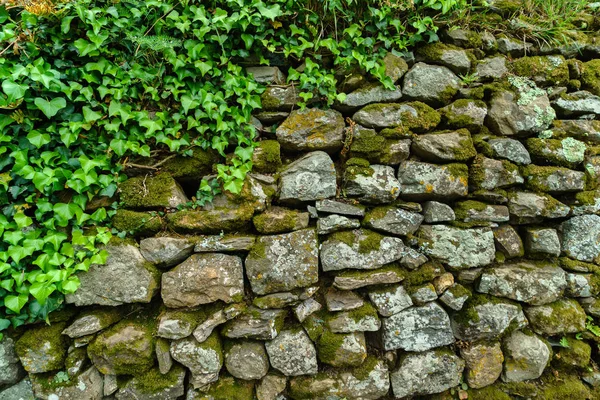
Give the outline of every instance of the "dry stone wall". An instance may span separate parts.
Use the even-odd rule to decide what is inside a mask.
[[[250,70],[268,87],[254,122],[261,135],[254,156],[254,169],[240,195],[220,194],[210,204],[194,209],[180,209],[202,177],[209,174],[215,156],[198,150],[191,158],[174,158],[156,175],[141,173],[122,184],[114,227],[129,234],[129,238],[110,242],[108,262],[79,275],[82,288],[66,298],[67,308],[52,315],[52,325],[30,326],[7,335],[0,347],[0,399],[99,399],[237,399],[241,400],[422,398],[427,399],[600,399],[599,338],[592,319],[600,317],[600,99],[600,49],[592,40],[574,50],[573,46],[551,48],[459,29],[445,32],[442,43],[423,46],[405,58],[386,56],[386,71],[397,87],[389,91],[353,70],[341,77],[346,99],[331,109],[297,108],[298,95],[293,85],[281,85],[283,74],[277,67],[255,67]]]

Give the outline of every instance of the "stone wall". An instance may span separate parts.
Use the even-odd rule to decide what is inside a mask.
[[[597,331],[591,318],[600,317],[600,195],[597,189],[600,172],[600,48],[590,37],[586,43],[553,48],[458,29],[443,34],[443,43],[424,46],[405,58],[386,56],[386,73],[396,82],[397,90],[386,90],[355,71],[339,73],[347,99],[328,110],[315,108],[296,109],[297,93],[276,67],[251,68],[257,80],[270,85],[263,96],[264,109],[255,118],[261,140],[254,154],[255,168],[240,195],[221,194],[205,207],[182,209],[204,175],[210,175],[215,156],[197,149],[192,157],[171,159],[157,175],[142,170],[120,187],[120,208],[114,218],[114,228],[128,233],[130,238],[110,242],[108,263],[80,274],[81,289],[66,298],[66,310],[52,314],[52,325],[31,326],[9,334],[0,344],[0,400],[35,397],[42,399],[260,399],[376,399],[418,396],[425,399],[600,399]]]

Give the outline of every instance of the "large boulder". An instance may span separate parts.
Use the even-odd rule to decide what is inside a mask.
[[[211,303],[219,300],[229,303],[240,301],[244,293],[243,272],[242,259],[237,256],[213,253],[195,254],[172,270],[163,274],[162,281],[161,296],[166,306],[171,308],[188,307]]]
[[[504,367],[502,378],[504,382],[521,382],[527,380],[536,379],[540,377],[548,363],[552,354],[550,345],[533,333],[527,334],[521,331],[514,331],[504,339],[504,354],[505,358]]]
[[[341,149],[343,142],[345,124],[343,116],[338,112],[334,110],[322,110],[314,108],[306,108],[302,110],[295,110],[291,112],[287,119],[282,122],[277,128],[276,133],[278,141],[283,149],[297,151],[308,151],[321,150],[329,152],[335,152]]]
[[[423,351],[442,346],[448,345],[454,343],[454,338],[448,315],[438,304],[432,302],[421,306],[409,308],[391,316],[383,319],[383,345],[386,350],[402,349],[406,351]]]
[[[209,338],[201,343],[197,342],[193,337],[190,337],[171,342],[171,346],[170,351],[173,358],[191,371],[192,375],[190,382],[194,388],[203,388],[207,385],[218,380],[220,371],[223,363],[222,345],[218,334],[214,331]]]
[[[460,269],[469,268],[488,265],[493,262],[495,258],[495,249],[493,232],[488,228],[482,228],[464,229],[441,225],[422,225],[416,234],[422,244],[424,253],[441,261],[452,267]]]
[[[404,77],[403,86],[403,94],[407,99],[422,101],[433,106],[440,106],[449,103],[460,88],[461,83],[458,77],[451,71],[447,68],[442,66],[434,66],[422,63],[417,63],[408,71]]]
[[[535,305],[547,304],[557,300],[561,297],[567,285],[565,272],[560,268],[550,263],[533,263],[524,261],[506,264],[484,270],[477,289],[479,292],[507,298]]]
[[[562,249],[566,255],[577,260],[591,262],[596,261],[600,254],[600,216],[596,215],[584,215],[572,217],[561,225],[562,237]]]
[[[66,295],[66,303],[73,303],[77,306],[81,306],[97,304],[101,305],[116,306],[126,303],[149,303],[154,295],[158,291],[160,282],[160,273],[152,264],[145,260],[137,247],[127,242],[119,244],[110,244],[106,246],[108,257],[106,263],[101,265],[97,264],[92,265],[88,271],[77,273],[81,283],[76,293]]]
[[[279,200],[285,203],[293,203],[326,199],[335,196],[337,190],[335,165],[327,153],[320,151],[316,151],[307,154],[284,168],[280,175]]]
[[[397,370],[393,371],[390,376],[393,393],[396,398],[403,398],[408,396],[437,394],[459,385],[465,365],[464,361],[449,350],[441,349],[421,353],[411,354],[407,354],[400,362]]]
[[[261,295],[289,290],[300,287],[310,286],[318,281],[318,250],[317,235],[314,229],[305,229],[285,234],[259,237],[256,243],[247,257],[245,263],[247,276],[250,282],[253,292]]]
[[[404,256],[404,245],[401,239],[393,237],[387,237],[372,231],[364,229],[359,229],[351,231],[337,232],[330,235],[328,239],[321,245],[321,254],[320,254],[323,271],[331,271],[345,269],[377,269],[384,265],[398,260]]]
[[[402,199],[418,201],[429,200],[442,200],[444,201],[466,196],[468,193],[468,169],[466,165],[462,164],[454,164],[438,165],[415,161],[405,161],[400,164],[398,171],[398,180],[400,184],[400,191]]]
[[[29,328],[17,341],[15,345],[15,350],[24,369],[33,374],[46,372],[63,368],[67,354],[68,342],[67,338],[61,334],[66,325],[63,321],[49,326],[41,325]],[[19,368],[15,369],[18,373]]]
[[[306,333],[301,329],[289,330],[281,331],[278,336],[274,339],[265,343],[266,349],[270,360],[271,366],[287,376],[310,375],[316,374],[318,370],[317,357],[317,352],[312,342]]]

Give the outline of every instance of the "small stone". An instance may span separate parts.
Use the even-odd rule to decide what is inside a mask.
[[[320,255],[323,271],[331,271],[350,268],[351,269],[376,269],[384,265],[399,260],[403,255],[404,245],[401,239],[393,237],[389,237],[364,229],[352,230],[354,231],[340,232],[332,234],[325,242],[321,244]]]
[[[455,220],[455,216],[454,211],[449,205],[442,203],[434,201],[429,201],[424,204],[423,208],[424,222],[426,223],[449,222]]]
[[[277,139],[283,149],[295,151],[310,151],[321,150],[329,152],[335,152],[341,149],[343,145],[344,130],[345,126],[343,116],[338,112],[334,110],[322,110],[314,108],[306,108],[302,110],[293,110],[285,121],[280,124],[276,131]]]
[[[377,128],[375,129],[401,127],[404,129],[410,129],[415,132],[421,132],[435,128],[440,122],[441,117],[437,111],[425,104],[420,102],[413,102],[409,103],[379,103],[367,105],[353,115],[352,120],[361,125],[368,128]]]
[[[487,58],[480,61],[475,68],[475,72],[480,80],[485,81],[490,81],[500,79],[509,72],[506,66],[506,59],[500,56],[499,57]]]
[[[438,297],[434,287],[431,283],[426,283],[419,286],[414,286],[410,287],[410,297],[412,301],[415,305],[423,305],[432,301],[435,301]]]
[[[285,84],[285,77],[278,67],[264,66],[260,66],[256,67],[247,67],[246,72],[252,76],[256,82],[267,85],[272,84],[281,85]]]
[[[497,38],[497,42],[498,50],[503,54],[507,54],[513,57],[521,57],[528,51],[533,47],[533,44],[519,40],[514,39],[506,37]]]
[[[436,350],[422,353],[412,354],[408,354],[401,360],[397,370],[392,372],[390,377],[394,395],[397,399],[415,395],[427,395],[439,393],[459,385],[465,365],[464,361],[449,350]]]
[[[121,314],[119,310],[114,308],[101,308],[82,312],[62,333],[72,338],[76,338],[96,333],[107,328],[117,322],[121,319]]]
[[[594,215],[574,216],[561,225],[562,239],[562,249],[567,256],[581,261],[594,262],[600,255],[600,240],[597,239],[600,237],[600,216]]]
[[[482,293],[485,293],[500,297],[504,297],[534,305],[540,305],[554,302],[562,296],[564,290],[567,286],[566,277],[564,271],[550,263],[541,263],[535,264],[524,261],[505,264],[496,267],[485,269],[481,277],[477,290]]]
[[[243,271],[242,260],[236,256],[212,253],[195,254],[172,270],[163,274],[162,279],[161,295],[165,305],[172,308],[189,307],[211,303],[219,300],[229,303],[239,301],[244,294]]]
[[[597,286],[594,281],[595,277],[591,274],[582,274],[566,273],[566,279],[567,283],[566,294],[570,297],[581,298],[590,297],[594,296],[598,294],[598,290]]]
[[[171,369],[173,365],[173,360],[170,353],[170,344],[167,340],[162,338],[158,338],[156,342],[155,349],[156,356],[159,370],[161,374],[167,374]],[[106,376],[105,378],[105,388],[106,386]],[[116,381],[116,375],[115,378]]]
[[[263,344],[259,342],[241,341],[233,344],[226,350],[224,355],[225,359],[225,366],[228,372],[234,377],[245,380],[254,380],[263,378],[267,373],[269,369],[269,361]]]
[[[467,223],[476,223],[484,225],[488,225],[489,222],[508,222],[510,218],[508,207],[503,205],[493,205],[471,200],[461,202],[456,202],[454,210],[457,219]]]
[[[67,324],[63,322],[58,322],[49,326],[43,325],[39,325],[30,328],[15,342],[15,350],[24,369],[31,374],[42,373],[63,368],[67,354],[68,343],[68,339],[60,334]]]
[[[469,131],[465,129],[458,129],[460,130],[449,132],[443,132],[418,135],[413,139],[411,148],[412,152],[424,160],[427,161],[442,163],[451,162],[462,162],[467,161],[475,157],[477,153],[474,147]]]
[[[186,375],[186,370],[182,367],[176,364],[168,374],[164,375],[155,369],[153,369],[141,375],[135,376],[124,385],[116,394],[115,398],[118,400],[176,400],[185,394],[184,383]]]
[[[586,323],[586,314],[577,301],[570,299],[561,299],[553,303],[525,308],[525,312],[533,330],[540,335],[547,335],[551,336],[584,331]]]
[[[256,237],[253,235],[209,235],[207,236],[197,236],[195,243],[194,252],[200,253],[213,252],[228,252],[249,251],[255,243]]]
[[[471,67],[471,59],[466,50],[448,44],[444,44],[439,42],[434,42],[417,48],[417,56],[416,60],[444,66],[448,68],[456,74],[467,74]]]
[[[377,309],[380,316],[388,317],[398,313],[413,305],[411,298],[405,288],[401,285],[397,285],[389,287],[373,290],[368,293],[371,301]]]
[[[450,324],[450,320],[447,313],[436,303],[432,302],[422,306],[412,307],[395,314],[388,318],[383,318],[383,345],[385,350],[402,349],[406,351],[416,351],[420,352],[434,348],[451,344],[455,342]]]
[[[378,103],[395,102],[401,99],[402,95],[401,89],[398,85],[394,90],[389,90],[382,85],[374,83],[376,84],[368,84],[353,91],[347,94],[344,100],[343,100],[335,107],[343,111],[351,111],[372,103]]]
[[[278,396],[285,390],[287,385],[287,381],[286,377],[270,373],[261,379],[261,381],[257,384],[256,389],[256,394],[257,400],[278,400]]]
[[[505,358],[504,371],[501,379],[505,382],[521,382],[527,380],[539,378],[542,374],[551,357],[552,353],[549,345],[535,334],[526,334],[520,331],[514,331],[504,340],[505,354]]]
[[[324,235],[342,230],[351,229],[355,229],[360,228],[360,220],[348,218],[340,215],[333,214],[325,217],[319,218],[317,222],[317,233],[320,235]]]
[[[502,374],[504,357],[501,348],[500,343],[495,342],[490,344],[484,343],[471,343],[465,347],[461,347],[460,352],[461,357],[465,360],[466,366],[466,379],[470,388],[478,389],[493,384]]]
[[[299,90],[296,86],[293,85],[289,86],[267,86],[266,90],[262,93],[261,98],[262,107],[263,111],[290,111],[302,100],[299,96]]]
[[[410,270],[414,270],[422,265],[428,261],[427,257],[416,250],[407,247],[405,249],[405,253],[403,257],[399,260],[399,264],[403,267],[410,269]]]
[[[365,303],[364,305],[356,309],[348,311],[341,311],[334,314],[326,321],[331,331],[335,333],[342,333],[363,332],[367,331],[372,332],[378,331],[381,326],[381,322],[374,307],[369,303]]]
[[[433,106],[438,106],[450,101],[461,85],[460,79],[446,67],[429,65],[422,63],[417,63],[404,75],[403,94],[407,99],[422,101]]]
[[[361,365],[367,356],[367,351],[364,333],[360,332],[346,333],[347,334],[333,333],[326,330],[319,338],[317,343],[318,359],[322,362],[338,368],[349,367],[355,367]]]
[[[55,399],[66,400],[78,400],[82,399],[99,400],[103,399],[103,381],[102,376],[95,367],[91,367],[80,374],[70,382],[54,385],[48,385],[47,377],[33,374],[30,377],[33,390],[36,398],[40,399],[57,400]]]
[[[365,214],[365,210],[364,206],[358,205],[354,205],[333,200],[326,199],[317,201],[315,205],[316,209],[320,212],[345,215],[348,216],[360,217],[364,217]]]
[[[391,202],[398,198],[400,186],[394,174],[394,170],[392,167],[383,165],[371,165],[367,168],[363,168],[360,172],[355,174],[348,172],[352,169],[347,168],[344,177],[344,181],[345,191],[347,196],[356,198],[362,202],[372,204],[382,204]]]
[[[400,183],[400,191],[402,199],[413,201],[434,200],[451,200],[468,195],[468,170],[466,165],[462,164],[454,164],[438,165],[414,161],[406,161],[400,164],[398,171],[398,180]]]
[[[561,246],[557,232],[555,229],[547,228],[526,228],[525,238],[526,240],[525,244],[527,252],[530,256],[553,256],[558,257],[561,252]]]
[[[143,257],[148,261],[162,268],[165,268],[173,266],[182,262],[193,253],[194,243],[186,239],[182,239],[167,237],[155,237],[153,238],[147,238],[140,241],[140,250]]]
[[[493,190],[497,188],[503,188],[523,183],[524,180],[516,166],[507,161],[494,160],[480,155],[475,158],[475,162],[471,165],[469,174],[470,182],[477,189]]]
[[[303,322],[308,316],[318,311],[322,308],[322,305],[317,301],[311,298],[304,300],[304,301],[294,308],[294,312],[299,322]]]
[[[171,354],[173,358],[191,371],[192,375],[189,383],[195,388],[203,388],[210,383],[215,382],[219,379],[219,372],[223,365],[223,358],[221,341],[218,334],[215,332],[204,343],[199,343],[192,337],[182,339],[171,342]]]
[[[500,251],[508,258],[520,257],[524,255],[524,248],[522,240],[515,229],[510,225],[503,225],[493,229],[494,239],[496,245],[496,249]]]
[[[278,334],[280,328],[283,324],[284,319],[287,314],[286,310],[277,309],[263,310],[253,307],[249,307],[245,312],[233,319],[227,322],[222,329],[222,335],[229,338],[244,338],[262,340],[270,340],[275,338]]]
[[[367,212],[363,221],[364,226],[384,233],[403,236],[413,234],[419,227],[424,217],[420,214],[407,211],[401,208],[389,207],[376,207]]]
[[[310,375],[315,375],[318,371],[317,354],[314,346],[307,334],[302,330],[295,331],[289,330],[284,330],[274,339],[265,343],[265,346],[270,360],[271,366],[287,376]]]
[[[439,298],[442,303],[451,309],[455,311],[460,311],[463,307],[465,303],[471,296],[471,292],[459,283],[454,283],[451,287],[446,290]]]
[[[388,52],[382,61],[385,68],[385,75],[389,77],[394,82],[396,82],[408,71],[409,67],[404,59],[389,52]]]
[[[221,375],[215,383],[199,387],[198,390],[188,389],[186,400],[214,400],[229,399],[231,398],[237,400],[255,400],[254,395],[254,381],[248,381],[238,380],[233,377],[226,375]],[[282,400],[278,398],[277,400]]]
[[[484,123],[487,112],[487,107],[486,103],[480,100],[460,99],[445,107],[439,110],[443,117],[445,124],[452,128],[465,128],[473,132],[477,132]],[[464,150],[471,151],[467,142]],[[467,154],[463,153],[461,158],[465,158]],[[454,144],[453,148],[457,148],[456,144]]]
[[[454,277],[452,273],[447,272],[435,278],[432,283],[434,287],[437,294],[440,295],[444,292],[454,284]]]
[[[493,157],[507,160],[520,165],[527,165],[531,163],[531,158],[529,153],[523,144],[518,140],[507,138],[499,138],[495,139],[491,139],[487,142],[490,148]]]
[[[593,297],[588,297],[586,298],[581,298],[577,299],[580,304],[587,314],[592,316],[595,317],[600,317],[600,299],[592,298]]]
[[[161,173],[155,176],[147,175],[130,178],[119,185],[120,199],[124,208],[137,209],[168,208],[176,208],[187,203],[188,199],[179,184],[167,173]]]
[[[103,393],[105,397],[109,396],[113,394],[118,390],[118,386],[117,377],[116,375],[106,375],[102,378],[104,378]]]
[[[32,388],[31,382],[29,378],[25,378],[18,383],[14,385],[4,389],[0,389],[0,400],[35,400],[35,397]]]
[[[387,268],[385,267],[370,271],[353,271],[349,273],[344,273],[337,275],[334,279],[333,287],[342,290],[352,290],[371,285],[391,284],[401,282],[405,277],[405,273],[400,269],[392,266]]]
[[[566,168],[555,167],[535,166],[531,165],[524,168],[523,173],[527,178],[525,182],[527,187],[533,191],[544,192],[559,193],[579,191],[584,191],[586,178],[584,172],[571,170]]]
[[[282,233],[307,228],[309,223],[309,213],[302,213],[296,210],[288,209],[281,207],[270,207],[264,211],[264,212],[253,217],[253,222],[257,231],[262,234],[269,234]]]
[[[169,339],[180,339],[191,335],[196,327],[205,316],[205,313],[201,310],[170,310],[168,309],[161,313],[158,319],[157,336]]]
[[[285,203],[293,203],[309,201],[320,200],[335,196],[337,188],[335,165],[327,153],[319,151],[309,153],[290,164],[284,168],[280,175],[279,200]]]
[[[337,290],[333,288],[329,288],[325,295],[325,300],[327,307],[328,311],[346,311],[355,309],[360,307],[364,305],[364,300],[360,296],[355,293],[351,291]]]

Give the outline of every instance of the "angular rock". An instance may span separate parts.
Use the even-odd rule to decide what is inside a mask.
[[[574,216],[561,225],[562,241],[562,249],[565,254],[570,257],[581,261],[594,262],[600,255],[600,216],[594,215]]]
[[[245,380],[253,380],[263,378],[267,373],[269,369],[269,363],[265,349],[263,344],[259,342],[240,341],[234,343],[228,348],[226,348],[224,356],[225,358],[225,366],[228,372],[234,377]]]
[[[252,76],[256,82],[264,84],[274,84],[281,85],[285,84],[285,77],[278,67],[264,66],[260,66],[256,67],[247,67],[246,72]]]
[[[291,111],[296,105],[296,104],[302,100],[299,96],[299,92],[298,88],[292,85],[293,86],[268,86],[261,96],[262,109],[265,111]]]
[[[34,394],[32,388],[31,382],[29,378],[25,378],[18,383],[5,389],[0,389],[0,400],[15,400],[13,399],[22,400],[35,400]]]
[[[149,303],[154,295],[158,291],[160,283],[160,274],[154,266],[146,261],[136,246],[129,244],[120,244],[116,245],[107,245],[106,249],[109,255],[104,265],[93,264],[87,272],[81,272],[77,275],[81,283],[76,293],[66,295],[66,303],[73,303],[77,306],[81,306],[97,304],[101,305],[116,306],[126,303]]]
[[[427,161],[443,163],[446,162],[463,162],[475,157],[477,153],[475,149],[469,132],[465,129],[458,129],[460,130],[449,132],[443,132],[418,135],[413,139],[411,151],[422,159]]]
[[[318,282],[318,260],[317,237],[315,229],[305,229],[285,234],[259,237],[254,247],[247,257],[245,263],[247,276],[250,282],[254,294],[265,294],[288,290],[300,287],[305,287]]]
[[[360,296],[353,292],[349,291],[337,290],[331,287],[325,294],[325,300],[327,307],[328,311],[343,311],[352,310],[360,307],[364,305],[364,300]]]
[[[383,318],[383,346],[386,351],[398,349],[402,349],[406,351],[417,351],[419,352],[454,343],[454,339],[448,315],[440,306],[433,302],[422,306],[412,307],[395,314],[388,318]]]
[[[586,180],[584,172],[576,171],[564,168],[556,167],[535,166],[530,165],[524,168],[523,172],[526,177],[526,186],[533,191],[543,192],[558,193],[580,191],[584,190]]]
[[[162,374],[167,374],[171,369],[173,365],[173,360],[170,353],[170,342],[167,340],[162,338],[158,338],[156,342],[155,348],[155,352],[159,371]],[[110,376],[114,377],[114,390],[111,391],[111,395],[117,388],[116,375],[107,375],[107,377]],[[107,386],[110,382],[105,378],[105,396],[107,391]]]
[[[451,267],[459,269],[470,268],[487,265],[493,262],[495,258],[494,238],[491,229],[487,228],[462,229],[441,225],[422,225],[417,233],[417,235],[424,244],[423,249],[424,253],[441,261]]]
[[[508,207],[503,205],[493,205],[471,200],[456,202],[454,210],[457,219],[464,222],[471,223],[478,223],[485,225],[490,222],[508,222],[510,217]]]
[[[478,78],[483,81],[493,80],[500,79],[509,72],[506,66],[506,59],[500,56],[499,57],[487,58],[480,61],[475,68],[476,73]]]
[[[215,328],[220,325],[238,316],[244,311],[246,307],[245,303],[231,305],[221,310],[216,311],[210,315],[201,323],[197,326],[193,333],[194,336],[198,342],[202,343],[210,336]]]
[[[162,268],[165,268],[173,266],[182,262],[193,253],[194,243],[186,239],[181,239],[169,237],[154,237],[152,238],[147,238],[140,241],[140,251],[143,257],[148,261]]]
[[[204,387],[201,387],[197,390],[188,389],[186,400],[215,400],[228,399],[232,398],[238,400],[254,400],[254,382],[239,380],[227,375],[222,375],[215,383]]]
[[[318,301],[312,298],[310,298],[305,300],[294,308],[294,313],[299,322],[303,322],[307,317],[320,310],[321,310],[322,306]]]
[[[317,344],[318,357],[321,362],[339,368],[357,366],[361,365],[367,356],[367,348],[364,333],[360,332],[356,332],[343,334],[326,331],[319,337]]]
[[[73,382],[52,385],[48,385],[48,383],[43,375],[39,376],[33,375],[30,377],[33,390],[37,399],[46,400],[53,400],[58,399],[63,400],[81,400],[79,399],[99,400],[103,399],[103,383],[102,376],[95,367],[91,367],[84,372],[73,378]]]
[[[465,347],[461,347],[460,354],[464,360],[466,365],[466,380],[470,388],[478,389],[493,384],[500,376],[502,372],[504,358],[500,344],[496,342],[488,344],[484,342],[479,343],[472,343]]]
[[[525,312],[533,330],[540,335],[547,335],[551,336],[584,331],[586,322],[586,315],[584,311],[577,301],[570,299],[561,299],[553,303],[525,308]]]
[[[487,143],[489,146],[492,153],[491,156],[495,158],[505,159],[519,165],[527,165],[531,163],[531,158],[529,153],[523,144],[518,140],[507,138],[499,138],[495,139],[490,139]]]
[[[478,155],[470,168],[470,172],[469,176],[471,185],[478,189],[493,190],[497,188],[502,188],[525,182],[517,167],[509,162],[504,160],[495,160]]]
[[[347,94],[345,99],[340,102],[336,107],[344,111],[349,111],[374,103],[378,103],[395,102],[401,99],[402,95],[401,89],[398,85],[395,90],[390,90],[379,84],[368,84]]]
[[[359,308],[349,311],[340,311],[331,316],[327,321],[327,325],[333,333],[342,333],[363,332],[367,331],[372,332],[378,331],[381,326],[381,322],[374,307],[370,303],[366,303]]]
[[[497,38],[497,42],[498,50],[503,54],[507,54],[513,57],[521,57],[528,51],[533,47],[533,44],[511,38],[506,37]]]
[[[215,253],[195,254],[172,270],[162,275],[162,281],[161,296],[165,305],[172,308],[189,307],[211,303],[219,300],[229,303],[240,301],[244,293],[243,272],[242,261],[240,257]]]
[[[428,395],[442,392],[459,385],[465,365],[464,361],[449,350],[435,350],[422,353],[412,354],[406,355],[400,362],[398,369],[392,372],[390,376],[393,393],[396,398],[402,398],[415,395]]]
[[[120,199],[123,204],[123,208],[140,209],[165,208],[176,208],[187,203],[188,199],[179,184],[167,173],[161,173],[155,176],[148,175],[133,177],[120,184],[119,189],[120,195]]]
[[[496,245],[496,249],[500,251],[508,258],[520,257],[524,255],[524,248],[522,240],[516,230],[510,225],[503,225],[493,229],[494,239]]]
[[[317,222],[317,233],[320,235],[324,235],[342,230],[349,229],[355,229],[360,228],[360,221],[356,219],[346,218],[348,217],[333,214],[322,218],[319,218]]]
[[[15,350],[15,340],[9,336],[5,336],[0,343],[0,387],[15,385],[24,377],[25,373]],[[0,399],[1,397],[1,391],[0,393]]]
[[[325,152],[319,151],[309,153],[290,164],[280,173],[279,200],[285,203],[294,203],[300,201],[309,201],[320,200],[335,196],[337,188],[336,179],[336,172],[334,164],[330,157]]]
[[[576,168],[585,160],[586,143],[570,137],[561,140],[557,139],[535,138],[531,138],[527,139],[527,146],[533,157],[536,162],[553,164],[569,168]]]
[[[573,119],[571,120],[561,120],[555,122],[555,126],[561,130],[564,130],[568,137],[571,137],[585,142],[600,143],[600,121],[594,120],[585,120]]]
[[[168,214],[167,218],[170,228],[176,232],[180,233],[207,234],[219,234],[222,232],[229,232],[243,230],[247,229],[250,225],[251,220],[256,208],[250,203],[243,204],[231,204],[227,206],[211,207],[210,209],[196,210],[184,210]]]
[[[345,192],[348,197],[357,197],[361,202],[375,204],[379,204],[392,202],[398,197],[400,187],[398,181],[394,175],[394,170],[391,166],[377,165],[371,165],[367,168],[361,168],[359,173],[355,173],[352,167],[347,168],[344,177]]]
[[[505,361],[502,379],[505,382],[521,382],[527,380],[539,378],[542,374],[551,357],[552,353],[550,345],[534,334],[529,334],[519,331],[514,331],[504,340],[505,356]]]
[[[595,282],[595,278],[593,274],[581,274],[567,273],[566,275],[567,285],[566,294],[570,297],[582,298],[591,297],[597,295],[599,288]]]
[[[484,123],[487,112],[487,107],[486,103],[480,100],[460,99],[439,110],[442,114],[445,124],[452,128],[465,128],[473,132],[477,132]]]
[[[62,333],[72,338],[76,338],[96,333],[112,325],[120,320],[122,316],[120,310],[113,308],[102,308],[82,312]]]
[[[391,284],[401,282],[405,277],[405,273],[400,268],[393,266],[385,267],[370,271],[353,271],[341,273],[334,278],[333,286],[338,289],[343,290],[352,290],[371,285]]]
[[[408,70],[409,68],[405,60],[401,57],[395,55],[390,52],[388,52],[382,61],[385,68],[385,75],[389,77],[393,82],[397,82]]]
[[[118,400],[176,400],[185,394],[184,385],[184,381],[186,374],[186,370],[182,367],[176,364],[167,374],[163,375],[156,369],[152,369],[141,375],[133,378],[123,387],[116,393],[115,398]]]
[[[485,269],[481,277],[477,290],[482,293],[490,294],[494,296],[507,298],[534,305],[540,305],[550,303],[559,299],[562,295],[567,285],[565,273],[562,269],[550,263],[529,263],[524,261],[505,264],[495,267]]]
[[[416,132],[420,132],[435,128],[440,122],[441,117],[435,110],[423,103],[419,102],[413,102],[400,104],[394,103],[379,103],[367,105],[353,115],[352,120],[361,125],[370,128],[387,128],[402,127]]]
[[[265,346],[270,360],[271,366],[287,376],[310,375],[316,374],[318,370],[317,359],[317,354],[314,346],[307,334],[301,329],[296,331],[290,330],[281,331],[278,336],[274,339],[265,343]]]
[[[223,365],[223,358],[221,341],[218,334],[215,331],[207,340],[202,343],[198,343],[193,337],[189,337],[171,342],[171,354],[173,358],[191,371],[192,375],[190,382],[194,388],[202,388],[209,384],[218,380],[220,370]]]
[[[206,316],[204,310],[170,310],[168,309],[161,313],[158,319],[157,336],[169,339],[180,339],[191,335],[194,330],[197,326]]]
[[[566,117],[571,118],[579,116],[592,115],[600,115],[600,97],[592,94],[586,91],[579,91],[564,95],[555,100],[552,104],[556,110],[558,115],[562,118]]]
[[[316,209],[320,212],[338,214],[355,217],[364,217],[365,213],[365,209],[364,206],[358,205],[354,205],[334,200],[325,199],[317,201],[315,205]]]
[[[530,223],[540,221],[544,218],[559,218],[567,216],[570,212],[570,208],[564,204],[558,201],[549,195],[530,192],[525,192],[517,191],[509,194],[509,201],[508,205],[511,218],[511,222],[523,224],[524,223]]]
[[[250,306],[247,310],[237,317],[227,322],[222,329],[222,335],[229,338],[244,338],[262,340],[270,340],[275,338],[278,334],[280,330],[287,312],[286,310],[277,309],[263,310]]]
[[[343,145],[343,141],[345,125],[343,116],[338,112],[334,110],[322,110],[315,108],[306,108],[302,110],[293,110],[285,121],[280,124],[276,131],[277,139],[283,149],[295,151],[310,151],[321,150],[329,152],[335,152],[341,149]]]
[[[471,67],[471,58],[465,50],[455,46],[438,42],[434,42],[417,48],[416,56],[416,61],[421,61],[445,66],[457,74],[467,74]]]
[[[270,207],[262,213],[253,217],[253,222],[257,231],[262,234],[271,234],[282,233],[307,228],[309,223],[309,213],[302,213],[296,210],[288,209],[281,207]]]
[[[410,298],[415,305],[420,306],[430,302],[435,301],[438,297],[434,286],[430,283],[426,283],[421,285],[415,286],[411,286],[409,289]]]
[[[555,229],[547,228],[527,228],[525,236],[525,244],[528,254],[532,256],[553,256],[558,257],[561,252],[561,246],[557,232]]]
[[[428,258],[416,250],[410,248],[406,248],[404,256],[399,260],[400,266],[413,270],[419,267],[428,261]]]
[[[398,179],[400,183],[400,190],[402,199],[419,201],[426,200],[449,200],[466,196],[468,192],[468,171],[466,166],[462,164],[455,164],[437,165],[414,161],[405,161],[399,166],[398,175]]]
[[[435,289],[436,294],[440,295],[450,288],[454,283],[454,277],[452,273],[447,272],[435,278],[432,282]]]
[[[449,205],[442,203],[434,201],[429,201],[424,204],[423,209],[424,222],[426,223],[447,222],[455,220],[455,216],[454,211]]]
[[[369,297],[381,316],[388,317],[398,313],[413,305],[411,298],[405,288],[401,284],[389,287],[376,289],[369,292]]]
[[[331,271],[345,269],[377,269],[384,265],[395,261],[401,258],[404,254],[404,245],[401,239],[392,237],[387,237],[366,229],[352,230],[354,231],[338,232],[333,234],[320,246],[321,254],[320,254],[323,271]]]
[[[424,217],[420,214],[407,211],[401,208],[391,207],[377,207],[367,212],[363,221],[364,226],[389,234],[398,235],[406,235],[414,233],[419,227]]]
[[[197,236],[195,243],[194,252],[200,253],[209,252],[226,252],[249,251],[255,243],[256,237],[252,235],[211,235],[209,236]]]
[[[434,66],[421,63],[417,63],[408,71],[404,77],[403,86],[403,93],[406,98],[413,100],[417,100],[434,106],[438,106],[448,102],[456,93],[461,85],[459,78],[447,68],[442,66]]]
[[[30,328],[15,342],[15,350],[24,369],[31,374],[42,373],[63,368],[67,354],[68,342],[67,338],[61,335],[66,325],[63,321],[49,326],[39,325]]]
[[[285,390],[287,385],[287,381],[286,377],[271,373],[262,378],[256,387],[256,394],[257,400],[276,400],[281,393]]]

